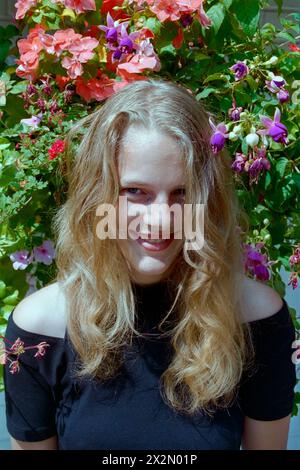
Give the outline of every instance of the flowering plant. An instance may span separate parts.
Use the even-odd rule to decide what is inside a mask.
[[[8,316],[18,301],[50,280],[55,275],[55,252],[50,225],[53,212],[64,200],[67,188],[64,170],[65,143],[64,136],[74,122],[100,106],[105,99],[132,81],[158,76],[181,83],[191,90],[199,101],[203,101],[210,115],[211,134],[210,141],[215,159],[226,144],[232,158],[232,167],[237,194],[250,218],[250,230],[244,239],[245,271],[250,276],[270,284],[283,296],[286,288],[279,271],[283,266],[290,274],[289,285],[296,290],[299,278],[300,220],[299,203],[300,183],[300,131],[299,124],[300,82],[299,13],[292,13],[283,19],[281,9],[282,1],[276,0],[281,29],[270,23],[262,24],[261,13],[269,4],[269,0],[251,0],[246,9],[242,0],[17,0],[14,24],[4,29],[5,47],[0,46],[0,198],[1,214],[0,260],[1,266],[0,295],[0,332],[4,333]],[[300,329],[295,310],[290,308],[296,327]]]

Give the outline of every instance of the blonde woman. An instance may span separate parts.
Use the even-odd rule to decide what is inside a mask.
[[[187,450],[216,449],[285,449],[294,397],[295,367],[291,359],[295,332],[285,300],[266,284],[248,278],[243,271],[240,224],[246,221],[236,199],[228,155],[224,151],[213,155],[210,146],[211,131],[207,113],[190,92],[182,86],[160,79],[149,79],[132,83],[121,89],[94,112],[77,123],[68,136],[68,149],[80,130],[84,132],[79,147],[68,158],[69,193],[65,204],[59,208],[53,222],[56,238],[58,275],[55,281],[22,300],[10,315],[6,336],[11,342],[19,338],[27,344],[45,341],[49,344],[45,355],[38,361],[30,349],[20,356],[20,371],[12,375],[7,363],[5,373],[7,427],[12,439],[12,449],[93,450],[136,449]],[[197,232],[197,244],[191,244],[183,229],[186,221],[194,225],[202,220]],[[184,212],[184,207],[193,207],[191,212]]]

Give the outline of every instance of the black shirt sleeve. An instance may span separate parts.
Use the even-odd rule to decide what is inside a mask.
[[[19,371],[12,373],[11,363],[8,359],[4,367],[4,379],[6,410],[6,421],[9,434],[14,438],[21,441],[34,442],[43,440],[51,437],[56,434],[55,418],[56,408],[55,396],[51,382],[55,374],[54,368],[59,356],[59,351],[62,345],[62,339],[49,336],[36,334],[22,329],[16,325],[13,319],[12,312],[9,317],[5,335],[6,340],[5,345],[7,351],[18,337],[24,342],[24,346],[34,346],[45,340],[50,346],[46,347],[44,356],[38,358],[34,357],[38,350],[35,348],[27,349],[19,357]],[[13,361],[16,356],[9,356]]]
[[[256,355],[255,362],[255,370],[244,375],[239,392],[240,405],[245,415],[253,419],[265,421],[280,419],[288,415],[292,412],[294,403],[294,388],[296,384],[296,367],[292,360],[292,355],[294,351],[292,344],[295,339],[295,329],[285,299],[283,299],[283,305],[280,310],[271,316],[257,321],[250,322]]]

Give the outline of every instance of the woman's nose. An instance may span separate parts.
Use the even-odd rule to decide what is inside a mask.
[[[142,230],[143,233],[148,234],[153,233],[154,238],[168,237],[173,232],[174,218],[174,214],[167,202],[162,202],[160,203],[154,203],[147,206],[147,210],[144,214],[143,219],[144,230]]]

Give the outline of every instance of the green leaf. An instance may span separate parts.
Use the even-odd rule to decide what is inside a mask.
[[[215,81],[219,80],[221,81],[228,82],[230,78],[229,76],[221,73],[213,73],[215,74],[210,75],[205,79],[203,83],[207,83],[211,81]]]
[[[207,97],[212,93],[218,91],[216,88],[210,87],[206,87],[205,89],[198,94],[196,95],[196,99],[199,100]]]
[[[224,20],[226,11],[224,5],[223,5],[219,3],[215,5],[214,5],[209,9],[206,11],[206,15],[211,19],[214,32],[217,33],[219,30]]]
[[[259,21],[260,15],[260,8],[258,0],[252,0],[245,5],[245,0],[236,0],[234,5],[235,7],[235,14],[238,21],[241,25],[243,29],[247,36],[251,36],[252,37],[255,33],[257,29]]]
[[[293,43],[294,44],[296,44],[296,42],[295,38],[292,36],[293,35],[285,31],[282,31],[280,32],[276,35],[277,37],[285,39]]]
[[[280,157],[276,162],[276,170],[279,174],[281,178],[284,176],[285,170],[287,165],[289,161],[288,159],[284,157]]]
[[[283,0],[274,0],[277,5],[277,12],[278,16],[280,16],[282,12],[282,10]]]

